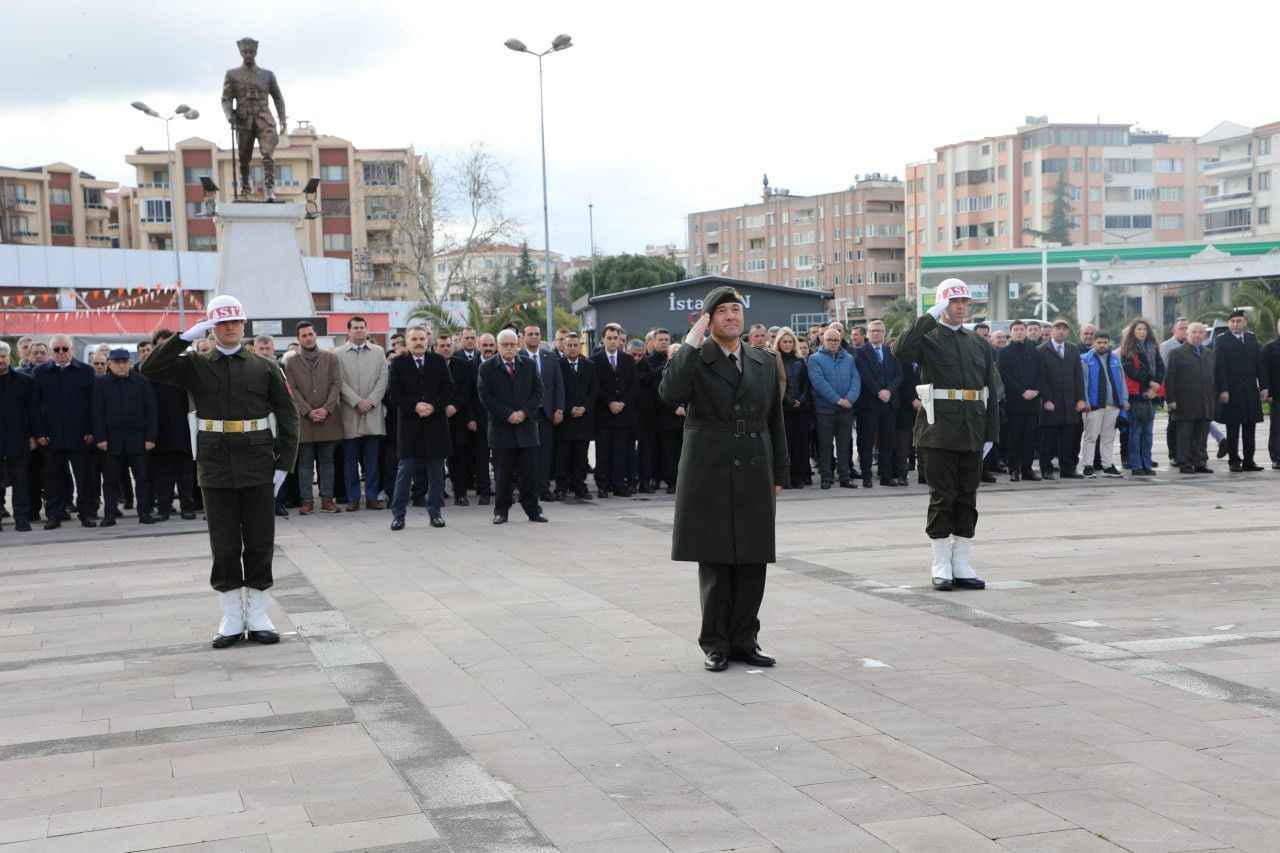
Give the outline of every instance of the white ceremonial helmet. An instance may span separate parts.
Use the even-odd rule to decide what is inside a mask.
[[[220,295],[213,298],[208,304],[205,318],[216,323],[230,321],[246,321],[248,318],[241,302],[233,296],[227,295]]]
[[[971,299],[972,295],[969,287],[965,282],[957,278],[948,278],[939,284],[936,291],[936,302],[942,303],[957,299]]]

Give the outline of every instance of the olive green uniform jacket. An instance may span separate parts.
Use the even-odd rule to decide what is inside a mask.
[[[685,405],[686,413],[678,472],[672,560],[730,564],[768,563],[775,561],[775,484],[783,484],[789,467],[783,421],[777,360],[769,353],[742,345],[738,350],[742,363],[741,375],[713,339],[708,338],[699,349],[684,345],[666,365],[658,392],[667,406]]]
[[[919,366],[920,382],[941,389],[974,389],[989,388],[989,402],[939,399],[934,401],[935,421],[930,425],[923,409],[917,412],[914,427],[914,439],[917,447],[959,451],[980,452],[985,442],[997,442],[999,437],[998,395],[1002,389],[992,348],[973,332],[963,328],[953,330],[941,324],[931,315],[925,314],[895,343],[894,354],[902,363],[916,362]]]
[[[299,417],[280,367],[275,362],[261,358],[245,348],[228,357],[215,348],[204,354],[184,354],[189,344],[176,334],[147,357],[142,366],[142,374],[150,380],[176,385],[187,390],[194,397],[197,419],[233,420],[264,419],[274,412],[277,430],[274,438],[269,430],[249,433],[197,432],[197,472],[200,485],[205,488],[241,488],[272,483],[274,470],[290,471],[294,466],[299,440]]]

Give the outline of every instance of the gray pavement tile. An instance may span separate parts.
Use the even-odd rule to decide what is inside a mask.
[[[434,708],[432,712],[455,738],[479,734],[487,734],[525,728],[525,724],[502,704],[496,701],[476,702]]]
[[[1120,853],[1123,849],[1094,833],[1079,829],[1068,830],[999,839],[999,846],[1014,853]]]
[[[642,835],[626,838],[613,838],[608,840],[607,845],[608,853],[670,853],[671,849],[653,836],[647,832]],[[559,849],[560,853],[599,853],[600,845],[596,842],[587,842],[580,844],[572,844],[560,845]],[[734,853],[750,853],[750,851],[739,848]],[[777,848],[767,848],[772,851]]]
[[[1000,853],[1000,848],[987,838],[946,815],[922,817],[865,823],[863,828],[884,841],[901,853]]]
[[[272,832],[268,836],[273,853],[339,853],[399,844],[428,842],[438,838],[438,834],[425,815],[414,814],[371,820]]]
[[[804,786],[798,789],[852,823],[859,824],[876,821],[921,817],[940,813],[940,810],[922,801],[918,795],[907,795],[886,782],[876,779],[843,781]]]
[[[365,821],[420,813],[420,809],[414,798],[404,791],[396,793],[380,791],[375,788],[354,790],[350,793],[359,795],[345,798],[330,797],[322,800],[308,800],[304,804],[312,824],[318,826]]]
[[[521,793],[516,802],[543,834],[556,845],[592,842],[596,843],[615,838],[633,837],[645,833],[644,829],[611,798],[589,783]]]
[[[978,780],[961,769],[886,736],[876,735],[821,742],[821,748],[878,778],[908,792],[975,784]]]
[[[230,791],[193,796],[109,806],[86,811],[59,813],[50,819],[48,831],[50,837],[174,820],[217,815],[233,814],[245,811],[245,806],[237,792]]]
[[[520,748],[472,753],[476,760],[498,779],[523,791],[529,791],[580,784],[584,781],[582,774],[556,751],[547,746],[537,745]]]
[[[798,787],[829,782],[870,779],[869,774],[805,739],[797,735],[733,742],[734,749],[789,784]]]
[[[1223,847],[1228,842],[1196,831],[1182,823],[1159,815],[1135,804],[1095,790],[1079,790],[1031,794],[1028,798],[1041,807],[1101,836],[1134,853],[1144,853],[1210,850]]]
[[[305,812],[301,807],[284,807],[274,809],[152,823],[141,826],[118,828],[15,843],[8,846],[6,853],[131,853],[135,851],[194,844],[199,842],[261,835],[309,826]]]

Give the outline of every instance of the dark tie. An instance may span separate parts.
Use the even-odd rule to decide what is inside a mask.
[[[415,356],[415,362],[417,369],[421,369],[423,365],[423,359]]]
[[[504,362],[505,365],[510,378],[514,380],[515,376],[514,366],[513,363]]]
[[[576,361],[572,363],[573,371],[574,369],[575,375],[578,371],[578,362]]]
[[[739,370],[738,360],[736,354],[729,354],[728,358],[730,362],[736,370]]]
[[[877,359],[882,364],[884,360],[883,356],[883,352],[880,347],[876,347]]]
[[[617,368],[616,354],[610,354],[609,358],[612,370],[616,372]]]

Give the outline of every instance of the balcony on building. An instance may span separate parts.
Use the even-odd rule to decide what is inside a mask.
[[[1224,209],[1241,206],[1252,200],[1254,193],[1250,190],[1241,190],[1222,193],[1205,197],[1202,201],[1202,205],[1205,210]]]
[[[1207,175],[1220,176],[1235,173],[1252,171],[1253,161],[1252,157],[1246,155],[1205,162],[1202,168],[1202,174]]]
[[[1201,215],[1202,231],[1205,237],[1222,236],[1240,236],[1253,233],[1252,206],[1237,206],[1224,209],[1214,210]]]

